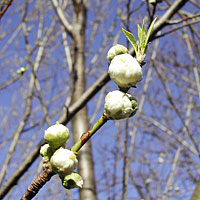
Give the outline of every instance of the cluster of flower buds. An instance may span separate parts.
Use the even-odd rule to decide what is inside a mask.
[[[142,69],[136,58],[132,57],[128,52],[127,48],[122,45],[117,44],[111,48],[110,49],[107,54],[107,58],[110,62],[108,70],[109,75],[112,80],[117,84],[120,89],[121,90],[116,90],[108,93],[105,98],[105,103],[104,108],[106,116],[110,119],[114,119],[116,120],[121,119],[128,118],[134,115],[136,112],[138,108],[137,104],[137,100],[130,95],[131,94],[126,93],[130,87],[136,87],[136,83],[137,83],[142,80]]]
[[[130,95],[131,94],[126,93],[130,87],[136,87],[136,84],[142,80],[142,66],[144,62],[151,32],[155,23],[156,19],[154,19],[151,24],[147,32],[145,30],[144,24],[144,20],[141,28],[138,24],[138,43],[133,35],[133,34],[123,29],[122,30],[126,37],[130,42],[133,47],[136,57],[132,57],[128,52],[128,50],[125,46],[118,44],[110,48],[107,54],[107,58],[109,63],[108,73],[110,77],[119,87],[120,91],[109,92],[105,98],[105,102],[104,109],[105,115],[110,119],[119,119],[128,118],[134,115],[138,108],[137,104],[137,100]]]
[[[144,62],[145,54],[147,49],[149,37],[156,19],[154,19],[146,34],[143,21],[142,29],[139,25],[138,27],[138,43],[134,36],[129,32],[123,29],[122,28],[123,32],[132,45],[135,52],[136,58],[128,54],[128,50],[125,46],[118,44],[114,46],[108,51],[107,56],[109,63],[108,73],[109,73],[111,79],[118,85],[120,90],[116,90],[108,93],[105,98],[104,113],[108,120],[109,119],[117,120],[131,117],[135,114],[138,109],[137,100],[129,94],[127,92],[130,87],[136,87],[136,84],[142,80],[142,70],[141,66]],[[82,187],[83,183],[82,177],[78,173],[74,172],[77,166],[78,161],[76,157],[76,152],[70,151],[72,150],[65,149],[65,144],[69,137],[69,132],[68,128],[61,124],[57,123],[50,127],[45,131],[44,138],[47,143],[41,147],[40,153],[43,158],[44,162],[44,166],[51,167],[54,172],[58,174],[61,179],[63,186],[67,189],[71,189],[77,187]],[[23,73],[25,69],[21,69],[19,73]]]
[[[62,183],[62,184],[65,188],[70,189],[77,187],[82,187],[83,183],[83,181],[80,175],[74,172],[72,172],[76,169],[78,162],[76,155],[73,151],[64,148],[67,141],[69,137],[69,132],[68,128],[61,124],[57,122],[55,125],[51,126],[45,131],[44,138],[47,143],[47,144],[43,145],[40,150],[40,153],[43,158],[44,162],[44,168],[48,160],[53,171],[58,174],[61,179]]]

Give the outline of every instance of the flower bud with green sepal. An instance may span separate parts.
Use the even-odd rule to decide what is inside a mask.
[[[43,144],[45,145],[41,146],[40,150],[40,154],[43,158],[43,159],[47,160],[51,160],[50,159],[54,152],[53,149],[48,145],[50,144]]]
[[[131,117],[135,114],[138,109],[137,102],[138,101],[129,94],[121,91],[116,90],[111,92],[110,92],[106,95],[105,99],[105,103],[104,107],[105,111],[105,115],[110,119],[114,119],[115,120],[127,118]]]
[[[17,74],[22,75],[27,71],[28,67],[28,65],[27,65],[23,67],[21,67],[18,71],[17,69]]]
[[[155,4],[160,3],[163,1],[161,0],[149,0],[150,5],[151,4]]]
[[[108,72],[110,77],[118,86],[123,88],[130,87],[135,87],[137,82],[141,81],[142,79],[142,69],[136,59],[129,54],[122,54],[114,57],[109,66]]]
[[[117,55],[124,54],[128,53],[128,50],[125,46],[118,44],[110,48],[107,54],[107,59],[111,62],[113,58]]]
[[[69,174],[75,169],[76,169],[78,161],[75,154],[71,151],[67,149],[60,147],[61,148],[57,149],[51,158],[50,161],[53,171],[58,174],[62,177]]]
[[[49,144],[51,148],[56,149],[65,145],[66,142],[69,137],[69,132],[68,128],[61,124],[58,123],[58,122],[54,125],[49,127],[45,132],[44,137],[45,141]]]
[[[83,183],[83,179],[82,178],[78,173],[73,172],[71,173],[70,174],[65,176],[66,177],[61,177],[63,187],[67,188],[65,189],[69,189],[78,188],[76,187],[82,188]]]

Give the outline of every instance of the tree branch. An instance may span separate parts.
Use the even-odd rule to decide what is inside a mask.
[[[55,175],[56,173],[53,172],[51,165],[49,161],[50,160],[43,160],[43,172],[33,181],[32,182],[25,193],[21,199],[22,200],[29,200],[33,198],[46,183],[47,182],[51,179],[51,177]],[[103,113],[103,114],[99,119],[94,125],[94,126],[85,133],[83,133],[79,140],[75,143],[71,149],[71,151],[75,152],[75,153],[79,151],[84,145],[96,132],[98,130],[105,124],[108,120],[107,116]]]
[[[151,36],[149,40],[150,41],[152,41],[154,38],[157,32],[161,30],[163,28],[168,24],[167,22],[173,17],[175,13],[183,7],[189,0],[176,0],[165,13],[155,24],[151,34]]]
[[[107,72],[106,72],[86,91],[78,101],[73,104],[69,108],[65,107],[64,106],[63,115],[60,117],[59,122],[62,124],[67,124],[71,119],[81,108],[85,106],[90,99],[110,80],[110,77],[109,77]],[[28,158],[24,161],[18,169],[10,178],[2,188],[1,186],[0,193],[0,199],[4,197],[9,191],[12,187],[16,185],[21,176],[26,172],[39,155],[40,151],[40,147],[44,144],[44,141],[42,139],[39,143],[31,153]]]
[[[73,29],[72,31],[72,26],[68,21],[64,15],[63,11],[59,4],[58,5],[58,1],[57,0],[53,0],[51,1],[54,8],[56,12],[58,17],[60,20],[60,21],[68,33],[68,34],[72,36],[73,35],[72,33]]]
[[[6,4],[6,5],[0,13],[0,21],[1,19],[9,7],[10,5],[11,7],[11,5],[14,0],[9,0]]]

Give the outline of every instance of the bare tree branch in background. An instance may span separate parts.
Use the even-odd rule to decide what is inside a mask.
[[[0,21],[1,19],[9,7],[10,5],[11,7],[11,5],[14,0],[10,0],[4,1],[6,0],[1,0],[0,11]]]
[[[85,169],[85,185],[80,195],[80,199],[136,199],[189,199],[200,174],[199,165],[198,137],[199,115],[199,71],[198,64],[200,36],[198,32],[199,26],[199,6],[197,1],[173,1],[165,0],[154,3],[134,1],[88,1],[53,0],[49,1],[14,1],[12,5],[6,12],[1,21],[0,41],[1,45],[1,75],[0,86],[1,98],[0,115],[2,120],[0,124],[1,172],[1,181],[0,198],[13,199],[16,191],[23,192],[28,185],[38,173],[37,168],[39,161],[38,157],[44,130],[52,123],[59,120],[63,124],[67,124],[74,135],[74,141],[78,140],[81,134],[89,128],[90,119],[94,120],[103,110],[100,100],[105,93],[117,87],[108,82],[106,54],[108,49],[115,43],[126,44],[125,38],[121,33],[121,27],[125,27],[135,34],[136,24],[141,24],[144,17],[148,15],[148,23],[157,16],[157,21],[150,39],[157,42],[150,44],[147,63],[143,68],[144,77],[138,88],[130,90],[138,100],[140,107],[138,113],[126,123],[121,121],[108,122],[92,140],[93,151],[86,149],[80,154],[80,171]],[[39,199],[63,199],[65,194],[56,176],[37,194]],[[69,195],[74,199],[78,199],[77,190],[71,190]],[[83,166],[91,164],[90,170]],[[69,146],[75,143],[71,140]],[[101,90],[101,96],[97,93]]]

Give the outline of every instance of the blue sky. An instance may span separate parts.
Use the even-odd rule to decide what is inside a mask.
[[[120,157],[117,163],[116,172],[113,167],[114,163],[114,155],[113,151],[118,150],[120,156],[122,151],[118,142],[118,132],[114,121],[109,121],[106,125],[102,127],[92,139],[96,173],[96,177],[99,182],[98,188],[99,192],[99,199],[112,199],[114,188],[116,192],[121,190],[122,184],[121,176],[122,174],[122,159]],[[49,48],[46,48],[46,56],[38,72],[39,79],[41,84],[44,99],[47,101],[62,93],[60,97],[54,100],[48,109],[52,116],[51,123],[55,123],[62,112],[62,108],[69,91],[63,91],[66,83],[69,83],[69,75],[60,31],[58,21],[55,31],[56,40],[51,43]],[[151,167],[159,170],[158,175],[165,180],[169,172],[171,165],[171,161],[175,153],[174,149],[168,146],[169,143],[160,143],[159,137],[164,140],[174,140],[149,122],[145,122],[141,117],[137,120],[141,124],[138,128],[135,143],[134,156],[135,160],[132,164],[132,169],[138,172],[146,172],[147,179],[150,171],[149,165],[144,163],[140,169],[142,163],[138,160],[146,156],[148,160],[152,161]],[[113,31],[111,36],[115,36],[122,27],[119,16],[114,15],[119,7],[115,0],[111,0],[109,6],[104,9],[100,6],[99,8],[105,16],[104,21],[99,25],[97,34],[91,44],[86,44],[87,55],[86,59],[87,83],[87,88],[89,88],[101,74],[107,70],[106,53],[113,43],[112,39],[108,39],[105,50],[104,48],[99,52],[97,61],[91,66],[91,60],[97,52],[105,40],[113,19],[116,21],[116,26]],[[30,66],[28,70],[22,78],[4,90],[0,91],[0,108],[1,116],[7,116],[8,123],[11,123],[7,129],[4,125],[6,118],[2,122],[0,129],[1,135],[0,145],[5,140],[12,137],[21,118],[24,111],[24,100],[26,97],[29,78],[31,71]],[[166,93],[154,70],[153,70],[147,94],[143,108],[143,113],[148,117],[153,117],[162,124],[171,129],[174,133],[182,135],[183,126],[176,112],[172,108],[170,112],[166,112],[165,108],[170,106],[166,97]],[[0,78],[0,85],[6,80],[10,80],[15,72],[27,63],[25,59],[26,54],[22,31],[19,32],[9,45],[6,51],[1,53],[0,58],[1,71]],[[164,57],[162,52],[172,57],[175,50],[177,59],[181,66],[176,69],[185,76],[187,75],[187,68],[183,68],[185,64],[191,64],[191,60],[187,59],[188,53],[183,49],[186,47],[180,36],[181,32],[171,34],[160,39],[159,44],[161,52],[158,52],[158,61],[161,62]],[[21,21],[21,16],[23,8],[19,11],[15,11],[18,5],[23,5],[24,2],[14,1],[6,14],[2,19],[0,29],[2,35],[4,31],[8,36],[0,40],[0,49],[2,50],[8,42],[13,32]],[[45,11],[44,24],[48,28],[55,17],[55,13],[51,8],[50,2],[39,11],[35,6],[35,1],[31,1],[29,8],[29,15],[35,9],[37,14],[33,15],[33,19],[29,16],[30,21],[26,24],[30,29],[29,41],[32,46],[37,42],[38,17],[41,11]],[[18,145],[16,149],[16,153],[11,161],[19,163],[23,160],[18,154],[29,153],[34,146],[34,144],[28,143],[29,147],[26,153],[26,142],[33,138],[35,144],[42,138],[42,133],[48,125],[45,123],[22,134],[21,141],[23,144],[23,149]],[[167,83],[184,117],[186,115],[184,102],[188,102],[189,94],[183,96],[184,89],[172,81]],[[21,180],[18,186],[15,187],[11,199],[14,199],[17,195],[21,196],[27,186],[35,175],[35,170],[38,166],[39,158],[31,167],[26,175],[30,177]],[[36,90],[32,108],[34,113],[30,118],[25,128],[31,127],[36,123],[41,122],[43,111],[38,109],[40,103],[37,97]],[[146,59],[147,63],[143,68],[143,81],[139,83],[137,89],[131,89],[130,93],[136,96],[139,102],[143,93],[143,87],[146,79],[146,75],[150,65],[150,60],[151,52],[149,52]],[[130,22],[130,30],[137,36],[137,23],[142,23],[142,19],[147,15],[145,5],[139,11],[132,15]],[[87,37],[87,41],[90,39],[92,25],[91,21],[99,18],[93,12],[97,3],[93,2],[92,7],[88,10]],[[59,180],[55,177],[40,191],[38,199],[48,199],[48,197],[44,196],[49,188],[56,187]],[[88,104],[88,109],[89,117],[91,118],[101,94],[99,92]],[[158,164],[157,159],[160,152],[165,151],[169,149],[169,157],[165,157],[166,161],[165,165]],[[138,195],[133,186],[129,185],[127,196],[127,200]],[[103,95],[112,90],[117,89],[116,85],[110,81],[106,86]],[[170,70],[174,69],[173,63],[168,62],[161,70],[166,70],[165,74],[170,75]],[[0,158],[1,164],[5,158],[7,150],[11,140],[2,148],[3,153]],[[104,177],[102,158],[103,152],[105,155],[105,165],[109,177]],[[115,188],[112,187],[112,173],[117,173],[118,181]],[[190,188],[191,181],[186,182],[183,186],[180,181],[176,179],[175,182],[182,188]],[[126,41],[125,36],[121,33],[119,36],[118,43],[125,45]],[[125,121],[120,119],[121,131],[121,137],[124,138],[124,133]],[[130,121],[129,131],[132,132],[135,124],[136,115]],[[16,170],[16,166],[11,164],[6,179]],[[103,113],[104,97],[96,120]],[[198,123],[199,119],[191,122],[190,129],[195,130],[194,124]],[[199,105],[199,100],[197,96],[193,94],[193,101]],[[64,192],[63,188],[57,188],[61,191],[59,199],[63,199]],[[73,199],[78,199],[77,194],[77,190],[72,191]],[[19,115],[15,117],[11,108],[13,104],[17,107],[13,110]],[[103,190],[106,183],[110,186],[108,193]],[[134,1],[132,8],[136,8],[141,1]],[[185,7],[189,12],[193,7],[190,3]],[[45,90],[49,84],[54,86],[51,91]],[[193,115],[198,118],[198,111],[192,110]],[[177,170],[177,174],[185,173],[182,168]],[[188,76],[191,78],[195,78],[190,69]],[[197,157],[192,156],[193,161],[199,164]],[[38,49],[36,48],[32,57],[34,60]],[[125,4],[120,8],[125,15]],[[146,149],[151,149],[152,153],[144,153]],[[158,137],[151,136],[154,130]],[[173,78],[181,81],[179,76],[174,76]],[[142,185],[142,179],[137,179],[138,183]],[[144,122],[148,124],[146,128],[142,125]],[[156,14],[164,14],[162,10]],[[167,121],[163,116],[172,120]],[[190,86],[195,90],[195,85]],[[153,50],[153,42],[150,46]],[[197,175],[195,168],[193,173]],[[42,30],[43,37],[45,30]],[[104,153],[104,148],[108,148]],[[121,198],[116,196],[116,200]],[[182,101],[182,105],[178,101]],[[149,174],[149,178],[153,175]],[[160,186],[164,187],[164,183]],[[157,105],[161,102],[160,106]]]

